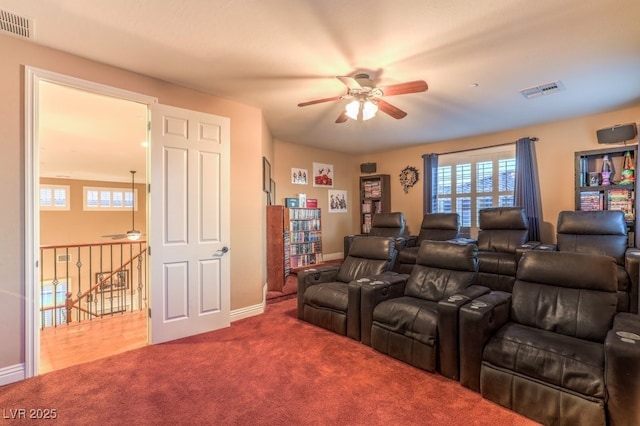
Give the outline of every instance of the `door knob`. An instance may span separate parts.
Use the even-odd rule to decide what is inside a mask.
[[[223,247],[215,252],[212,256],[213,257],[220,257],[227,253],[229,250],[230,249],[226,246]]]

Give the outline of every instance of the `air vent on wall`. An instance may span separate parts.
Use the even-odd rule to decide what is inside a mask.
[[[521,90],[520,92],[525,98],[529,99],[558,92],[561,90],[561,83],[558,81],[553,82],[536,86]]]
[[[9,34],[23,38],[30,39],[33,37],[33,23],[31,19],[17,15],[11,12],[0,9],[0,31]]]

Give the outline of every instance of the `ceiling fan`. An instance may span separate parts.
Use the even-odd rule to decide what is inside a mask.
[[[347,86],[347,93],[344,95],[320,99],[299,103],[298,106],[301,107],[322,103],[345,99],[354,99],[346,105],[345,110],[338,117],[335,122],[340,123],[346,122],[348,118],[367,120],[373,117],[379,109],[397,120],[405,117],[407,113],[380,98],[384,96],[390,96],[422,92],[426,91],[428,88],[427,82],[420,80],[379,87],[376,87],[375,84],[368,74],[360,73],[353,77],[345,76],[340,76],[336,77]]]
[[[131,207],[132,219],[132,226],[131,230],[127,231],[126,233],[122,234],[102,235],[103,238],[111,238],[115,240],[123,239],[125,238],[131,241],[135,241],[139,240],[142,235],[139,230],[135,230],[135,197],[134,180],[136,171],[130,171],[132,177],[131,183],[132,203]]]

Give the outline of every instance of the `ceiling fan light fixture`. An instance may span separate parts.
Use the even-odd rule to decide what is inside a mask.
[[[375,117],[376,114],[378,110],[378,106],[374,103],[368,100],[362,104],[362,119],[364,120],[368,120],[374,117]]]
[[[374,117],[378,111],[378,107],[375,103],[368,100],[357,99],[348,103],[345,108],[345,112],[346,116],[354,120],[358,120],[360,117],[363,120],[368,120]]]
[[[131,241],[136,241],[140,239],[141,235],[139,231],[133,230],[132,231],[128,231],[127,234],[126,238]]]
[[[347,117],[357,121],[358,117],[360,108],[360,101],[358,100],[353,100],[346,105],[345,110]]]

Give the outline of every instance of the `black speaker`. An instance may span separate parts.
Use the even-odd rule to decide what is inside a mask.
[[[617,125],[613,127],[597,130],[597,139],[599,144],[612,144],[624,142],[629,141],[633,139],[637,136],[637,128],[635,123],[629,123],[631,124]]]
[[[362,163],[360,166],[361,173],[375,173],[377,169],[377,163]]]

